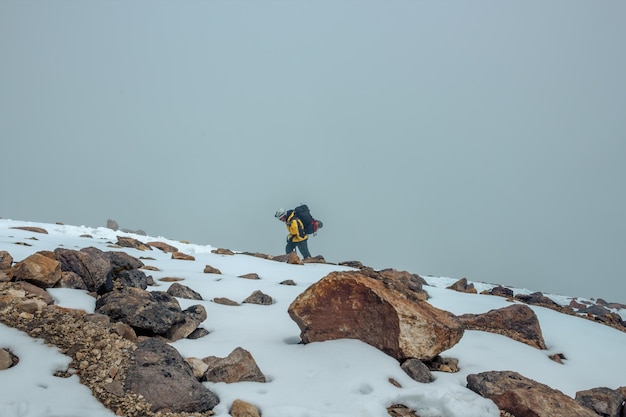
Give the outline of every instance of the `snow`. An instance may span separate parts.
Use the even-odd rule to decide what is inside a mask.
[[[298,294],[330,272],[351,268],[324,264],[291,265],[240,254],[222,255],[210,253],[215,247],[177,242],[161,237],[140,236],[106,229],[0,219],[0,249],[9,252],[17,262],[38,251],[64,247],[72,250],[93,246],[105,251],[121,250],[160,270],[147,272],[158,285],[148,289],[165,291],[171,283],[158,280],[165,277],[185,278],[180,282],[200,293],[204,301],[177,299],[183,308],[202,303],[209,318],[201,325],[211,333],[198,340],[185,339],[171,343],[184,357],[226,356],[238,346],[250,351],[267,379],[267,383],[205,383],[221,400],[214,410],[217,416],[227,416],[233,400],[241,399],[257,406],[265,417],[383,417],[389,404],[405,404],[423,417],[499,417],[495,404],[466,389],[466,375],[491,370],[511,370],[555,388],[572,397],[580,390],[603,386],[614,389],[625,385],[626,361],[617,360],[626,350],[626,333],[574,316],[565,315],[546,308],[530,306],[538,316],[548,349],[543,351],[495,334],[467,330],[460,342],[441,356],[458,358],[460,371],[452,374],[436,372],[434,382],[427,384],[415,382],[405,374],[396,360],[369,345],[356,340],[340,340],[299,345],[299,329],[287,313],[288,306]],[[77,375],[65,379],[52,376],[56,370],[66,370],[71,360],[56,349],[5,325],[0,325],[0,347],[9,349],[20,358],[19,364],[0,373],[0,417],[111,416],[115,414],[96,401],[88,389],[80,384]],[[454,314],[479,313],[507,306],[511,303],[502,297],[461,293],[445,289],[457,279],[444,277],[424,277],[428,282],[429,303]],[[170,255],[156,249],[149,253],[127,248],[111,248],[119,236],[130,236],[145,242],[158,240],[178,247],[180,251],[195,256],[195,261],[173,260]],[[48,289],[57,305],[93,312],[96,301],[84,291],[68,289]],[[240,303],[257,289],[272,296],[275,302],[272,306],[246,304],[228,307],[211,301],[216,297],[227,297]],[[33,226],[47,229],[48,235],[10,228],[19,226]],[[557,352],[566,356],[565,364],[558,364],[547,357]],[[570,303],[567,296],[545,294],[561,304]],[[206,264],[218,268],[222,275],[203,273]],[[237,276],[254,272],[260,276],[260,280],[245,279]],[[473,283],[479,291],[490,288],[493,284]],[[296,286],[280,285],[286,279],[295,280]],[[399,382],[401,387],[391,385],[390,377]],[[512,289],[516,293],[531,293],[525,289]],[[16,245],[18,241],[32,246]]]

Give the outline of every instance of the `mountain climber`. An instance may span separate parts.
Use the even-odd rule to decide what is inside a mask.
[[[295,214],[294,210],[286,210],[282,208],[276,211],[275,216],[280,221],[285,222],[288,232],[286,249],[285,247],[286,254],[289,254],[297,249],[299,250],[304,259],[312,257],[308,249],[308,236],[304,230],[304,226],[302,222]]]

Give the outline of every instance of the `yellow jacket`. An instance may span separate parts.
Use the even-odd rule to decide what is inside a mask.
[[[299,218],[295,217],[295,212],[291,211],[288,215],[287,219],[285,223],[289,233],[288,240],[295,242],[300,242],[308,239],[308,235],[304,231],[304,227],[302,222]]]

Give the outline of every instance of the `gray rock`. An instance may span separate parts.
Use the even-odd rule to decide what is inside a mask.
[[[159,291],[150,292],[139,288],[131,287],[105,294],[96,301],[96,308],[95,312],[109,316],[114,321],[120,321],[129,325],[140,335],[164,335],[172,326],[186,319],[177,300],[169,294]]]
[[[411,358],[402,363],[401,367],[405,372],[409,376],[416,381],[423,383],[429,383],[435,380],[428,367],[424,363],[417,359]]]
[[[127,372],[125,384],[125,390],[140,394],[152,405],[151,411],[157,412],[192,413],[212,410],[219,402],[218,397],[199,382],[193,374],[189,365],[185,362],[176,349],[156,338],[149,338],[138,344],[131,364]]]
[[[178,283],[174,283],[168,288],[167,293],[175,297],[187,299],[198,300],[202,300],[202,296],[197,292],[190,288],[184,285]]]
[[[273,300],[271,296],[265,294],[261,291],[257,290],[258,291],[255,291],[242,302],[245,303],[263,305],[269,305],[273,304]]]
[[[623,413],[621,413],[626,396],[619,391],[604,387],[601,387],[577,392],[575,398],[578,403],[592,410],[602,417],[621,417]]]

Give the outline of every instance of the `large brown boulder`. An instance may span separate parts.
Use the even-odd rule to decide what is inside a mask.
[[[49,288],[54,287],[57,282],[61,279],[62,275],[61,266],[58,261],[40,253],[35,253],[14,265],[12,269],[13,279],[17,281],[26,281],[42,288]]]
[[[293,301],[288,310],[291,317],[298,325],[301,330],[302,343],[306,343],[345,338],[358,339],[375,347],[401,361],[410,358],[429,360],[453,346],[461,339],[464,329],[462,324],[452,313],[438,309],[424,301],[414,300],[402,292],[388,286],[380,279],[373,278],[360,271],[333,272],[308,288]]]
[[[539,321],[532,309],[526,305],[522,304],[515,304],[508,307],[492,310],[486,313],[478,314],[465,314],[458,317],[468,330],[477,330],[500,334],[529,345],[538,349],[546,349],[546,347]]]
[[[501,409],[517,417],[548,417],[565,416],[588,417],[599,417],[596,413],[580,404],[572,398],[548,386],[527,378],[515,372],[509,371],[492,371],[468,375],[466,387],[482,396],[490,399]]]
[[[151,412],[203,412],[213,409],[219,402],[218,397],[206,388],[196,379],[189,366],[180,355],[177,350],[157,338],[149,338],[138,344],[126,376],[125,389],[141,395],[151,404]]]

